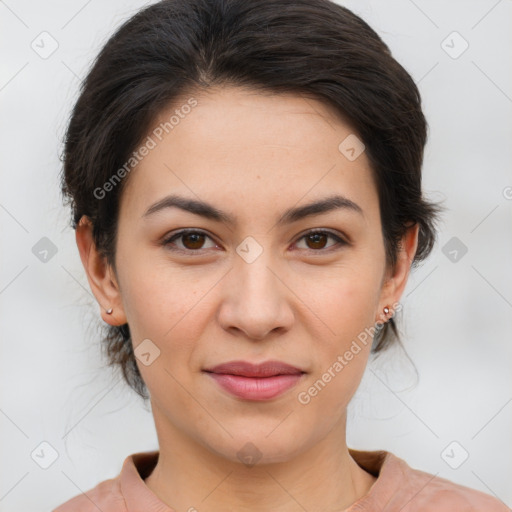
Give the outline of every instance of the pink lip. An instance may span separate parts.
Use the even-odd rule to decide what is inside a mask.
[[[251,363],[243,361],[234,361],[216,366],[208,370],[204,370],[224,389],[237,397],[250,400],[267,400],[276,397],[297,384],[305,372],[295,367],[279,361],[274,360],[255,365]]]

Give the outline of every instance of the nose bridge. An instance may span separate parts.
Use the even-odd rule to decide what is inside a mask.
[[[268,246],[265,248],[252,237],[249,237],[237,247],[237,253],[239,257],[234,266],[234,276],[239,282],[239,289],[238,298],[249,304],[254,301],[256,306],[260,308],[266,304],[270,305],[277,300],[277,295],[281,293],[279,282],[270,269],[275,261]]]
[[[245,332],[248,336],[256,338],[263,338],[268,332],[279,327],[287,327],[293,316],[287,302],[286,288],[276,276],[280,272],[275,269],[276,263],[269,249],[261,244],[251,237],[247,237],[236,249],[237,253],[232,270],[228,273],[233,286],[228,286],[229,297],[224,297],[222,308],[221,320],[225,328],[236,328]]]

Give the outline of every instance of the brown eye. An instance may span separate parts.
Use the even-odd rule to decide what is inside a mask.
[[[348,244],[343,239],[333,233],[326,231],[322,231],[314,231],[307,233],[299,240],[304,240],[306,245],[306,249],[313,251],[322,252],[327,252],[331,247],[338,245],[342,246]],[[336,240],[337,244],[335,243],[328,246],[327,244],[328,239]],[[321,250],[326,249],[326,251]]]
[[[181,235],[184,246],[188,249],[200,249],[204,242],[205,237],[203,234],[195,233]]]
[[[210,247],[205,247],[206,240],[212,240],[208,235],[200,231],[194,230],[186,230],[177,233],[166,239],[161,244],[173,251],[192,254],[207,248],[216,247],[216,244],[212,241]],[[181,243],[176,243],[176,241],[181,241]]]
[[[329,236],[324,233],[312,233],[314,234],[307,235],[306,240],[311,244],[308,248],[315,249],[320,249],[324,248],[326,244],[329,237]]]

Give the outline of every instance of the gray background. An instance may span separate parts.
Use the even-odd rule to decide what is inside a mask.
[[[430,129],[424,167],[424,188],[429,199],[445,199],[448,210],[440,227],[439,242],[429,259],[413,273],[402,298],[404,343],[420,375],[398,349],[370,362],[358,392],[349,406],[348,445],[356,449],[388,449],[416,468],[495,495],[512,507],[512,347],[510,336],[512,329],[512,174],[511,170],[512,78],[512,4],[510,0],[413,1],[354,1],[340,2],[362,16],[387,42],[393,53],[419,84]],[[0,1],[0,31],[3,64],[0,77],[1,129],[0,244],[1,377],[0,398],[1,463],[0,470],[0,511],[45,511],[119,473],[125,456],[158,447],[151,413],[101,361],[96,323],[100,321],[99,308],[91,295],[68,220],[68,212],[61,204],[58,179],[61,140],[80,82],[97,52],[118,25],[145,4],[140,1],[62,1],[32,2]],[[54,247],[43,262],[37,257],[46,236]],[[46,470],[39,465],[51,462],[51,449],[41,442],[49,443],[59,456]],[[470,456],[456,469],[449,467],[459,464],[466,451]],[[59,44],[51,55],[39,55],[52,49],[52,44]]]

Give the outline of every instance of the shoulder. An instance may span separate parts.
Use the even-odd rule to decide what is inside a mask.
[[[88,491],[75,496],[70,499],[50,512],[98,512],[99,509],[103,512],[127,512],[124,499],[120,491],[118,478],[114,478],[103,481]]]
[[[375,451],[365,451],[349,449],[352,456],[358,465],[377,478],[367,494],[352,505],[346,512],[380,511],[393,512],[512,512],[510,508],[498,498],[491,495],[438,476],[412,467],[403,459],[388,451],[381,450]]]
[[[471,512],[511,512],[510,508],[499,499],[491,495],[420,470],[411,468],[407,466],[404,471],[408,481],[403,490],[407,489],[409,501],[405,505],[402,512]]]

